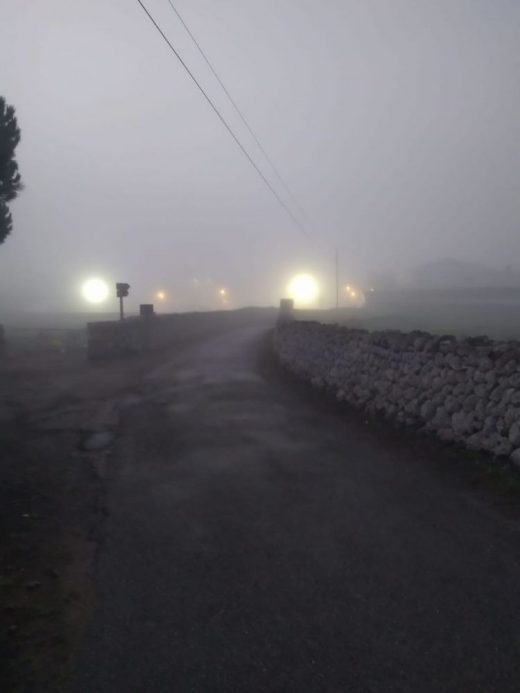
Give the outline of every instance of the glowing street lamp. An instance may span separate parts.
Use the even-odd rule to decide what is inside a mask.
[[[109,294],[109,289],[108,285],[104,280],[97,278],[90,278],[83,283],[81,290],[82,295],[87,302],[94,304],[101,304],[106,300]]]
[[[289,297],[293,299],[296,305],[301,305],[305,306],[312,305],[317,300],[319,293],[319,286],[317,281],[311,274],[302,273],[293,277],[289,283],[288,288]]]
[[[164,291],[160,290],[156,292],[156,298],[160,301],[164,301],[166,298],[166,294]]]

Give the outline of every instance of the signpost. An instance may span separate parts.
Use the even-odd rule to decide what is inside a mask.
[[[123,299],[124,297],[128,296],[130,285],[127,283],[116,283],[116,294],[120,301],[120,321],[124,320],[124,316]]]

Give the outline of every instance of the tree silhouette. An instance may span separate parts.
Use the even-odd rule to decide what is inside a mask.
[[[4,242],[12,229],[12,217],[7,203],[14,200],[22,188],[22,184],[17,163],[14,157],[15,150],[20,140],[21,134],[18,126],[14,107],[7,105],[4,97],[0,97],[0,244]]]

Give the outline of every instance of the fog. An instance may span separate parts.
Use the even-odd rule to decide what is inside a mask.
[[[520,267],[520,86],[520,5],[513,0],[440,0],[434,3],[411,0],[274,0],[260,3],[249,0],[178,0],[177,6],[304,210],[304,234],[274,197],[134,0],[2,0],[0,15],[0,92],[16,109],[23,137],[16,155],[26,188],[11,206],[15,229],[0,249],[0,309],[42,311],[86,310],[78,288],[90,276],[131,283],[130,308],[151,300],[158,289],[168,291],[167,309],[180,310],[216,306],[216,287],[226,286],[233,306],[276,304],[294,272],[309,271],[319,277],[324,305],[334,300],[334,248],[339,249],[341,278],[363,282],[384,271],[405,279],[415,267],[445,257],[495,268]],[[299,214],[219,87],[166,0],[146,0],[147,7],[286,204]]]

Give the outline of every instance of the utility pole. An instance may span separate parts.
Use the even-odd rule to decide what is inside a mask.
[[[335,253],[335,284],[336,298],[335,303],[336,311],[339,307],[339,255],[337,247]]]

